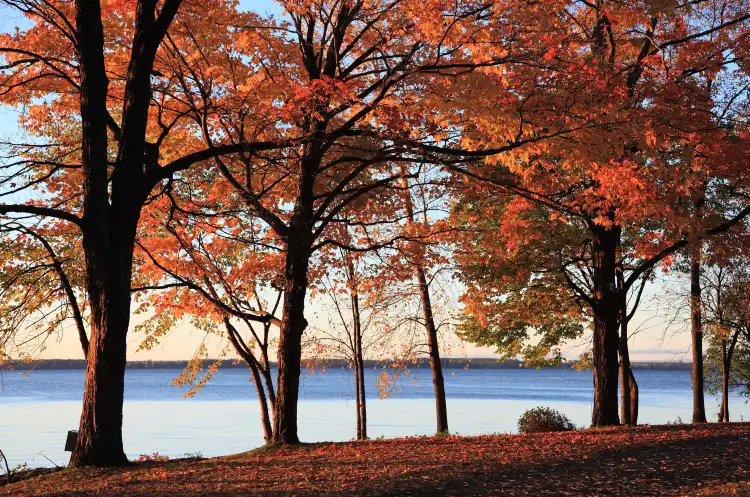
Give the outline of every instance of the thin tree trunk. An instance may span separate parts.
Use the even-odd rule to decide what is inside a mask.
[[[629,354],[627,340],[627,325],[624,319],[621,324],[620,353],[620,380],[621,408],[621,420],[624,425],[632,425],[631,414],[630,367]]]
[[[622,423],[626,425],[637,425],[638,401],[638,389],[633,372],[629,356],[628,335],[628,329],[627,312],[623,305],[620,342],[619,346],[620,360],[621,417]]]
[[[439,344],[433,312],[426,275],[422,265],[416,263],[415,271],[418,283],[426,331],[430,365],[432,373],[436,407],[436,433],[447,433],[449,429],[448,424],[447,407],[443,373],[440,357]],[[414,222],[415,217],[411,195],[408,189],[408,183],[405,179],[404,185],[407,189],[405,201],[406,214],[410,222]]]
[[[639,391],[637,383],[631,366],[629,369],[630,395],[630,421],[632,425],[638,425],[639,400]]]
[[[366,411],[366,401],[364,387],[364,372],[363,361],[362,336],[363,332],[362,328],[358,294],[353,265],[350,263],[349,269],[351,285],[351,300],[353,323],[354,366],[355,370],[357,422],[357,440],[367,440]]]
[[[722,400],[721,411],[719,415],[719,421],[728,422],[730,421],[729,410],[729,388],[732,360],[734,351],[740,334],[740,330],[736,330],[733,334],[730,342],[726,339],[722,339]]]
[[[632,425],[631,414],[632,409],[631,402],[632,397],[630,389],[631,385],[630,380],[629,370],[625,363],[621,359],[620,366],[620,394],[621,398],[620,413],[621,421],[623,425]]]
[[[357,376],[358,380],[358,388],[360,401],[359,402],[359,417],[361,424],[361,440],[367,440],[368,436],[367,429],[367,416],[366,397],[364,371],[364,362],[361,356],[361,351],[360,349],[359,372]]]
[[[275,410],[276,398],[274,385],[272,376],[269,365],[264,365],[262,371],[263,378],[265,383],[272,415],[272,417],[275,417]]]
[[[355,405],[356,427],[356,439],[361,441],[362,425],[360,403],[359,375],[358,362],[355,355],[353,363],[354,363],[355,396]]]
[[[727,343],[727,339],[722,339],[722,394],[721,409],[719,415],[719,422],[723,422],[728,423],[730,419],[729,416],[729,408],[728,404],[729,400],[729,385],[730,363],[728,359]]]
[[[448,423],[446,398],[442,366],[440,356],[438,339],[429,292],[429,288],[424,270],[421,266],[417,265],[416,271],[423,311],[423,316],[427,333],[430,367],[431,365],[436,407],[436,417],[437,433],[445,433],[449,432]]]
[[[706,423],[704,396],[703,348],[702,312],[701,307],[701,287],[700,283],[701,271],[701,248],[699,244],[691,250],[690,270],[691,282],[690,291],[692,351],[693,410],[692,423]]]
[[[272,440],[272,421],[269,416],[268,402],[264,385],[264,377],[260,370],[259,364],[255,357],[235,328],[228,317],[224,317],[223,321],[226,329],[228,338],[238,355],[244,360],[251,372],[258,396],[260,406],[261,422],[264,432],[264,439],[267,444]],[[216,293],[212,292],[215,298]],[[266,346],[265,342],[262,346]]]
[[[273,437],[272,424],[269,414],[268,400],[267,399],[262,377],[256,364],[252,361],[247,364],[249,365],[258,396],[259,401],[261,418],[264,434],[264,439],[266,444],[270,443]]]
[[[276,398],[275,391],[268,354],[268,348],[269,340],[268,338],[271,325],[270,323],[264,323],[263,347],[261,349],[260,371],[263,376],[271,411],[272,417],[275,417],[275,410]],[[276,312],[275,306],[273,312]]]
[[[608,229],[592,223],[594,270],[594,288],[593,303],[594,325],[593,349],[594,371],[594,406],[592,416],[592,426],[600,426],[619,425],[618,404],[618,380],[619,374],[618,361],[620,300],[616,282],[616,259],[621,229],[615,225]]]

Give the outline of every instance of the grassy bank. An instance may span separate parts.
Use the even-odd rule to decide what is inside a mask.
[[[415,438],[364,442],[313,444],[296,447],[266,448],[231,456],[202,460],[179,460],[137,463],[125,468],[62,470],[0,487],[0,495],[27,496],[75,495],[138,496],[332,495],[507,495],[511,496],[676,495],[750,495],[750,487],[742,482],[750,481],[750,422],[726,425],[637,427],[632,429],[606,429],[536,435],[507,435],[476,437]]]

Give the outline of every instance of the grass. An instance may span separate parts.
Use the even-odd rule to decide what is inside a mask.
[[[27,496],[196,496],[379,495],[453,495],[458,496],[485,495],[536,496],[670,495],[685,496],[750,495],[750,423],[727,424],[645,426],[633,428],[614,428],[527,435],[499,435],[476,437],[447,436],[338,443],[306,444],[294,447],[269,447],[230,456],[200,460],[188,459],[140,463],[124,468],[62,470],[0,487],[0,495]]]

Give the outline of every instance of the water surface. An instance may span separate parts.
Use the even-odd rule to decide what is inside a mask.
[[[179,370],[129,369],[126,374],[124,421],[125,450],[130,458],[156,452],[173,457],[199,452],[206,457],[241,452],[261,445],[263,441],[255,390],[245,369],[221,369],[204,389],[191,399],[182,398],[184,391],[169,384]],[[589,424],[592,404],[592,373],[572,370],[494,369],[446,369],[445,374],[450,429],[462,435],[515,432],[518,418],[527,408],[549,406],[567,414],[577,425]],[[68,454],[63,451],[66,431],[77,428],[83,390],[84,371],[79,370],[3,372],[0,394],[0,446],[12,466],[25,462],[32,466],[49,465],[44,455],[59,465],[67,464]],[[302,374],[300,393],[299,416],[300,437],[304,441],[350,441],[356,433],[352,374],[346,370],[329,370],[321,374]],[[435,416],[429,370],[418,369],[416,378],[402,378],[391,398],[381,400],[375,387],[380,370],[367,370],[368,435],[373,438],[427,435],[434,432]],[[640,419],[642,423],[660,424],[680,419],[689,422],[692,411],[690,371],[635,370],[641,396]],[[750,407],[743,398],[733,398],[729,408],[733,419],[750,418]],[[707,412],[715,419],[719,400],[706,397]]]

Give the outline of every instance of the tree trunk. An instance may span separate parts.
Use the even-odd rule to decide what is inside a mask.
[[[91,315],[91,332],[87,354],[87,363],[82,412],[76,446],[71,456],[70,465],[74,467],[87,465],[106,466],[124,465],[128,462],[123,450],[122,433],[122,415],[126,353],[126,335],[129,323],[131,267],[113,253],[110,236],[110,205],[108,197],[107,160],[108,149],[106,100],[108,83],[104,64],[103,31],[99,1],[78,0],[75,5],[81,80],[80,104],[82,141],[81,155],[84,180],[83,215],[85,224],[82,230],[86,269],[86,285]],[[132,263],[132,247],[127,262]],[[127,244],[119,249],[127,252]]]
[[[621,317],[621,332],[619,348],[620,358],[621,422],[626,425],[637,425],[638,401],[638,390],[629,356],[627,309],[623,306]]]
[[[592,306],[594,317],[593,355],[594,367],[594,404],[592,416],[592,426],[597,427],[602,426],[619,425],[618,404],[618,361],[620,300],[616,282],[616,260],[621,230],[617,225],[608,229],[592,223],[594,271],[593,279],[594,287]]]
[[[272,422],[269,415],[268,400],[266,396],[266,388],[269,388],[269,392],[272,392],[272,385],[269,386],[268,379],[260,370],[266,371],[265,351],[267,346],[267,339],[260,344],[263,354],[264,364],[259,363],[250,349],[234,327],[229,318],[225,316],[223,321],[227,332],[227,337],[238,355],[244,360],[251,372],[258,396],[260,408],[261,422],[264,432],[264,439],[266,444],[270,443],[272,436]],[[216,298],[216,292],[212,291],[212,295]]]
[[[631,366],[629,369],[630,397],[630,421],[632,425],[638,425],[639,400],[639,391],[637,383]]]
[[[700,283],[701,271],[701,248],[698,242],[691,251],[690,269],[691,283],[690,289],[691,295],[690,301],[691,313],[691,328],[693,364],[692,369],[693,393],[693,410],[692,423],[706,423],[704,396],[703,348],[703,337],[701,303],[701,287]]]
[[[268,399],[270,406],[272,418],[275,417],[276,398],[273,380],[271,372],[269,365],[265,364],[263,367],[262,373],[266,387],[268,395]]]
[[[623,425],[632,425],[631,412],[632,408],[631,403],[632,393],[631,395],[630,366],[628,356],[626,339],[624,340],[621,339],[620,350],[620,375],[621,415],[620,413],[621,419]]]
[[[366,396],[365,386],[364,369],[363,359],[360,354],[359,363],[359,371],[357,375],[358,382],[359,402],[359,418],[361,427],[360,440],[368,440],[367,427],[367,419]]]
[[[719,422],[723,422],[728,423],[730,419],[729,416],[729,380],[731,364],[731,357],[728,345],[728,340],[724,337],[721,342],[722,362],[722,382],[721,386],[722,396],[721,405],[719,415]]]
[[[424,270],[421,266],[417,265],[416,270],[425,323],[427,334],[430,366],[431,366],[436,406],[436,413],[437,433],[445,433],[449,432],[448,423],[447,410],[445,388],[439,349],[439,344],[429,292],[429,288]]]
[[[306,291],[308,283],[307,274],[309,259],[309,248],[300,245],[301,240],[289,240],[285,273],[286,282],[284,290],[283,313],[278,348],[278,371],[273,439],[274,443],[299,444],[297,416],[302,347],[302,336],[307,324],[304,314]]]
[[[126,337],[129,325],[130,307],[130,281],[132,258],[132,245],[129,251],[130,256],[113,257],[110,251],[96,250],[84,240],[84,247],[86,251],[87,277],[86,285],[89,297],[91,314],[91,334],[88,350],[82,414],[80,420],[77,443],[70,460],[71,467],[90,466],[119,466],[128,464],[123,448],[122,427],[124,391],[124,378],[126,362]]]
[[[366,402],[365,393],[362,339],[363,332],[362,328],[358,294],[353,265],[350,264],[349,268],[351,287],[351,300],[353,323],[352,332],[353,330],[354,360],[356,391],[357,427],[357,440],[367,440]]]
[[[136,231],[141,210],[154,184],[144,179],[144,167],[158,165],[153,153],[149,163],[145,164],[146,133],[151,92],[150,77],[155,54],[180,2],[161,7],[159,27],[154,25],[156,4],[138,2],[134,35],[121,115],[122,123],[118,131],[118,152],[114,167],[110,170],[108,134],[109,114],[107,107],[108,81],[105,65],[104,34],[99,0],[75,0],[76,47],[80,76],[81,160],[83,179],[83,212],[82,237],[86,268],[85,285],[90,308],[91,335],[89,341],[83,404],[76,446],[71,456],[70,465],[74,467],[87,465],[104,466],[124,465],[128,462],[123,450],[122,419],[126,357],[126,339],[130,316],[132,265]]]
[[[630,377],[628,368],[621,359],[620,366],[620,395],[621,399],[620,414],[621,421],[623,425],[632,425],[631,415],[632,407],[630,403],[632,397],[630,389],[631,384],[629,380]]]
[[[262,377],[257,365],[253,362],[248,362],[256,388],[260,407],[261,422],[264,433],[264,439],[267,445],[270,443],[273,437],[272,426],[272,422],[269,415],[269,410],[268,403]]]
[[[360,400],[359,377],[359,369],[357,360],[355,355],[353,363],[354,363],[355,394],[355,405],[356,427],[356,439],[361,441],[362,424],[360,406]]]
[[[435,398],[436,406],[436,430],[438,434],[449,432],[448,423],[446,397],[437,333],[429,291],[429,287],[423,266],[416,263],[415,271],[418,283],[426,331],[430,365],[431,367]],[[404,180],[404,185],[406,189],[405,208],[407,216],[410,222],[414,222],[415,217],[408,181]]]

